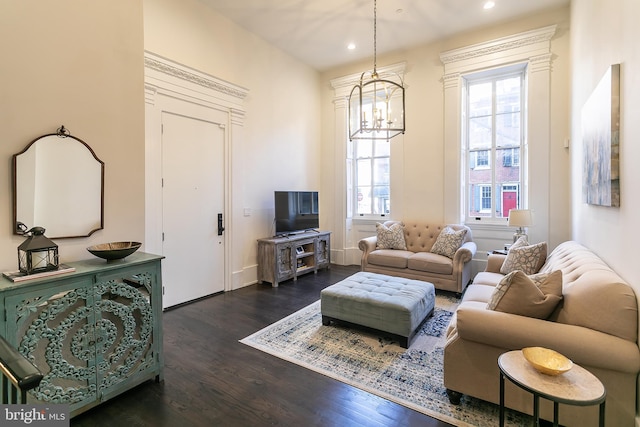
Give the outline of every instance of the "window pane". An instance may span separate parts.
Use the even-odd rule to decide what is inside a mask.
[[[389,190],[389,186],[374,186],[373,189],[373,214],[388,214],[390,210]]]
[[[520,148],[511,148],[507,149],[497,149],[495,162],[496,166],[495,177],[496,188],[495,213],[497,218],[507,218],[509,210],[519,208],[520,204],[519,181],[520,177],[519,156]]]
[[[491,187],[487,186],[482,186],[481,189],[481,205],[482,211],[490,210],[491,208]]]
[[[499,178],[508,174],[510,179],[517,182],[519,175],[519,169],[512,170],[512,168],[516,168],[520,166],[520,148],[507,148],[505,149],[500,149],[496,150],[496,164],[503,167],[498,169],[497,177]],[[511,169],[503,169],[505,168],[509,168]]]
[[[358,186],[367,185],[371,185],[371,162],[369,159],[357,160],[357,180]]]
[[[497,198],[496,202],[497,210],[496,217],[501,218],[508,218],[509,212],[512,209],[520,209],[520,202],[519,185],[511,183],[506,183],[502,185],[497,184],[496,198]]]
[[[487,116],[492,114],[492,82],[485,82],[487,83],[473,84],[469,86],[469,117]]]
[[[469,119],[469,149],[490,148],[492,143],[492,138],[491,117],[480,117],[476,118]]]
[[[388,186],[390,181],[389,172],[389,158],[382,158],[380,159],[374,159],[373,163],[374,167],[373,182],[374,185],[384,185]]]
[[[361,186],[363,187],[358,187],[357,198],[357,213],[360,215],[364,215],[371,214],[371,187],[365,186]]]
[[[521,135],[520,130],[520,112],[510,113],[500,114],[496,116],[496,145],[499,147],[515,147],[520,146]]]
[[[521,91],[520,76],[519,76],[509,78],[496,81],[496,104],[497,114],[508,112],[519,112],[521,108]]]
[[[482,150],[484,151],[480,151],[476,152],[476,167],[488,167],[490,166],[489,161],[489,152],[486,150]]]
[[[379,157],[383,156],[387,157],[390,156],[390,141],[388,140],[376,140],[375,143],[375,149],[374,156]]]
[[[490,183],[478,184],[470,184],[469,201],[469,216],[474,217],[491,217],[491,184]]]
[[[471,183],[491,183],[491,179],[492,173],[490,168],[489,151],[469,152],[469,165],[471,170],[470,172],[469,179]]]
[[[389,157],[383,157],[382,159],[373,159],[373,206],[372,206],[374,214],[389,214],[389,193],[390,195],[389,186]]]
[[[372,151],[373,149],[372,140],[357,140],[356,147],[357,152],[356,155],[357,158],[372,157]]]

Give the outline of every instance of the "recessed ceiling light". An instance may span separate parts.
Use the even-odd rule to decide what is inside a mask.
[[[350,43],[347,45],[347,49],[352,50],[354,50],[356,47],[355,43]]]
[[[483,8],[486,10],[492,9],[495,5],[495,2],[491,1],[488,1],[484,3]]]

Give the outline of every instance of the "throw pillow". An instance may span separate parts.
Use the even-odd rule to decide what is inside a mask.
[[[562,270],[557,270],[549,274],[529,276],[518,270],[508,274],[502,279],[496,287],[487,306],[487,309],[514,314],[542,319],[546,319],[551,315],[562,298]]]
[[[509,249],[522,247],[526,246],[530,245],[529,244],[526,237],[524,236],[522,236],[518,238]]]
[[[465,237],[467,230],[463,229],[456,231],[447,225],[440,233],[436,241],[431,249],[431,252],[451,258],[453,258],[456,252],[461,245]]]
[[[528,243],[524,238],[520,238],[517,242],[513,244],[509,250],[500,270],[501,274],[508,274],[517,270],[521,270],[527,275],[537,273],[544,264],[546,260],[547,252],[547,243],[543,242],[529,246]]]
[[[395,249],[406,250],[406,244],[404,236],[404,223],[395,223],[388,227],[383,224],[377,222],[376,226],[377,238],[376,249]]]

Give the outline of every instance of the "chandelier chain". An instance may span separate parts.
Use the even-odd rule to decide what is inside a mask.
[[[377,67],[377,0],[374,0],[374,75],[378,73],[376,71]]]

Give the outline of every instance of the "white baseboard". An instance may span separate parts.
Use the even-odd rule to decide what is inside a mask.
[[[256,264],[251,266],[245,267],[241,270],[232,273],[232,281],[230,289],[224,289],[227,291],[235,290],[244,287],[252,285],[257,283],[257,272],[258,266]]]

